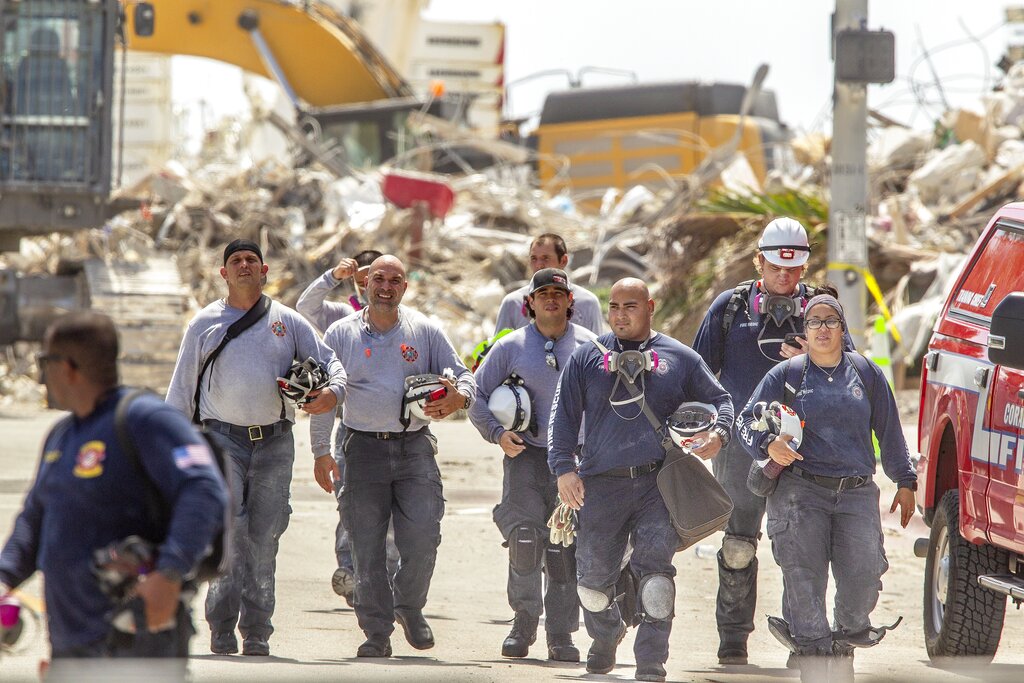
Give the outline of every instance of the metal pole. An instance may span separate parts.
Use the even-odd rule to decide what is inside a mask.
[[[828,239],[828,279],[837,285],[840,301],[844,308],[851,336],[859,348],[865,341],[865,313],[866,291],[863,274],[868,264],[866,229],[868,194],[866,165],[867,101],[867,88],[866,84],[844,83],[835,78],[834,88],[831,190]],[[835,34],[841,30],[865,28],[867,23],[867,0],[836,0],[836,10],[833,20],[833,59]]]

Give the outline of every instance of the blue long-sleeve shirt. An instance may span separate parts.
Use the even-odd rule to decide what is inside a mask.
[[[591,343],[595,336],[592,332],[571,322],[552,348],[559,370],[547,364],[545,346],[548,340],[533,323],[498,340],[474,375],[477,385],[477,399],[470,408],[469,417],[482,436],[490,442],[497,443],[505,430],[487,407],[491,395],[513,372],[522,379],[530,400],[532,414],[537,426],[536,436],[527,431],[520,433],[521,438],[530,445],[542,448],[547,447],[547,431],[552,403],[560,372],[578,346]]]
[[[65,418],[46,438],[40,467],[7,543],[0,552],[0,581],[16,588],[38,570],[46,574],[45,595],[51,644],[55,651],[92,643],[106,636],[109,630],[108,613],[114,605],[101,591],[91,568],[92,552],[133,534],[148,539],[165,539],[159,544],[157,568],[188,574],[202,558],[222,525],[227,499],[227,489],[208,446],[182,413],[153,395],[141,395],[130,404],[126,421],[147,474],[169,505],[171,517],[167,533],[147,514],[147,485],[119,444],[114,425],[114,411],[126,389],[120,388],[103,397],[89,416]]]
[[[846,353],[835,368],[827,373],[813,364],[808,365],[801,386],[797,388],[792,408],[804,422],[802,442],[797,450],[804,459],[797,462],[799,467],[814,474],[836,477],[873,474],[876,470],[872,431],[877,435],[884,474],[901,486],[916,481],[893,394],[880,368],[872,362],[867,363],[871,376],[862,378]],[[771,369],[758,385],[737,419],[738,437],[751,455],[759,460],[768,457],[767,448],[774,436],[767,432],[753,431],[753,405],[759,401],[783,401],[788,362]],[[873,396],[868,385],[873,385]]]
[[[778,327],[770,317],[758,315],[755,303],[756,289],[751,287],[745,304],[737,313],[727,336],[722,335],[722,318],[734,290],[723,291],[712,303],[695,336],[693,348],[701,356],[732,398],[733,403],[737,408],[746,404],[758,383],[768,371],[782,360],[780,349],[786,333],[795,331],[788,321]],[[804,334],[804,317],[792,317],[796,333]],[[854,350],[853,342],[848,333],[844,337],[844,350],[850,351]],[[757,338],[763,326],[765,330],[761,340],[775,340],[759,346]],[[799,284],[799,295],[806,297],[807,285]]]
[[[613,468],[636,466],[664,459],[661,437],[643,414],[640,401],[613,409],[608,401],[629,399],[628,391],[620,385],[612,397],[616,374],[605,371],[602,353],[592,342],[578,347],[563,370],[554,399],[548,437],[548,463],[551,471],[558,476],[574,470],[579,429],[585,413],[584,443],[578,472],[583,477],[595,475]],[[655,333],[639,347],[641,351],[652,349],[658,354],[658,368],[643,374],[644,400],[659,420],[664,421],[685,401],[699,401],[715,406],[718,414],[716,424],[728,430],[733,420],[733,407],[729,396],[697,353],[677,340],[659,333]],[[598,338],[602,345],[613,351],[623,350],[619,340],[611,333]]]

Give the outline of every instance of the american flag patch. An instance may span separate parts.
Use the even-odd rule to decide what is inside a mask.
[[[188,445],[177,447],[172,452],[177,467],[182,470],[197,466],[207,466],[211,465],[213,461],[211,452],[208,446],[201,444],[188,444]]]

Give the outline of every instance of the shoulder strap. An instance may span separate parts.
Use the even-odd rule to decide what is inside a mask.
[[[792,408],[796,400],[796,396],[803,384],[808,366],[806,353],[790,359],[787,362],[784,390],[783,404]]]
[[[163,524],[168,517],[166,501],[154,482],[141,463],[140,454],[128,428],[127,415],[130,404],[138,397],[151,392],[143,388],[135,388],[130,390],[119,400],[114,413],[114,426],[120,447],[143,481],[146,488],[146,502],[148,518],[157,524]]]
[[[268,313],[271,303],[270,298],[264,294],[243,316],[228,327],[224,337],[218,346],[206,359],[199,373],[194,398],[194,409],[192,420],[195,424],[199,424],[199,406],[202,380],[206,370],[210,367],[226,345],[233,339],[252,326]]]
[[[727,336],[737,314],[745,305],[750,292],[750,288],[755,282],[755,280],[749,280],[743,282],[736,286],[726,306],[722,320],[722,337]]]

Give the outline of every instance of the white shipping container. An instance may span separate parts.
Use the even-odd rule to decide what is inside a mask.
[[[115,140],[120,130],[123,135],[123,139],[126,145],[144,144],[142,145],[171,144],[174,118],[171,103],[127,103],[122,125],[115,124]]]
[[[443,62],[457,61],[496,64],[503,58],[504,34],[504,23],[466,23],[421,21],[416,32],[416,36],[409,54],[409,64],[420,61]]]
[[[125,147],[123,155],[123,162],[122,186],[128,186],[136,182],[150,173],[164,166],[173,157],[173,147],[169,145],[137,145],[139,146]],[[114,184],[118,182],[118,156],[115,150],[112,169],[114,176]]]
[[[138,79],[163,82],[169,85],[171,77],[171,60],[169,56],[149,54],[137,52],[129,52],[125,69],[126,76],[128,80]],[[118,50],[115,56],[115,83],[119,85],[122,63],[121,54]]]
[[[492,64],[452,61],[437,62],[433,61],[416,61],[411,64],[407,76],[410,82],[422,82],[441,81],[445,83],[449,90],[464,90],[468,88],[472,90],[500,88],[504,73],[504,67],[499,64]]]

